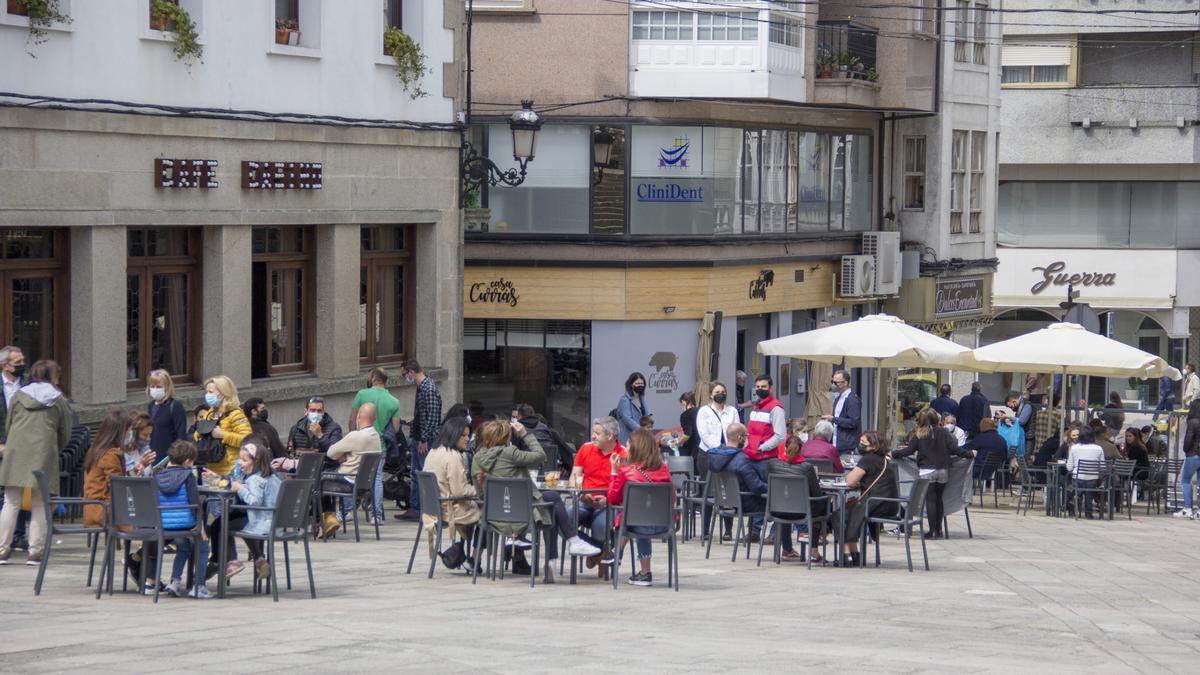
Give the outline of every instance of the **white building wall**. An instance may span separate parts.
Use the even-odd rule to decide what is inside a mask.
[[[443,96],[443,70],[453,67],[453,31],[444,26],[442,1],[404,2],[404,29],[423,47],[430,70],[420,84],[430,95],[413,101],[396,78],[393,61],[383,53],[384,0],[340,2],[329,0],[301,0],[301,47],[280,46],[274,43],[274,3],[270,0],[182,0],[196,22],[204,50],[203,60],[188,67],[174,58],[170,34],[149,29],[149,0],[62,1],[73,22],[54,26],[43,44],[28,42],[27,19],[0,12],[0,64],[0,91],[68,98],[94,98],[165,105],[427,122],[453,122],[453,99]]]

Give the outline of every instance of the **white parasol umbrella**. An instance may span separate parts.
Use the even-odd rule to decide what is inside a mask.
[[[966,369],[964,358],[970,352],[967,348],[907,324],[897,317],[884,314],[864,316],[859,320],[765,341],[759,343],[758,352],[770,356],[780,356],[834,364],[845,363],[847,367],[856,368],[868,367],[877,369],[889,367],[902,368],[916,367]],[[878,425],[879,412],[876,408],[873,421]]]
[[[1066,418],[1066,375],[1149,378],[1167,376],[1175,380],[1183,379],[1181,373],[1160,357],[1087,330],[1078,324],[1065,322],[1050,325],[1043,329],[979,348],[964,356],[969,368],[987,372],[1050,372],[1062,375],[1060,396],[1064,403],[1061,415]]]

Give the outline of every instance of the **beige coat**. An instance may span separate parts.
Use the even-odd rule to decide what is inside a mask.
[[[330,459],[342,462],[338,468],[338,473],[350,477],[357,475],[361,456],[367,454],[380,454],[381,450],[380,436],[373,426],[347,433],[340,442],[338,442],[329,448],[327,455]]]
[[[473,497],[477,494],[475,488],[468,479],[464,453],[452,448],[439,447],[430,451],[425,459],[424,471],[433,473],[437,478],[440,497]],[[470,526],[478,522],[480,517],[480,507],[475,501],[465,501],[444,502],[442,506],[442,516],[445,522],[455,525],[461,535],[465,535]],[[426,528],[433,528],[436,524],[433,517],[424,514],[423,518]]]

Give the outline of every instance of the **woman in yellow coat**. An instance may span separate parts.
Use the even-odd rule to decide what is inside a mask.
[[[212,437],[220,441],[225,449],[225,458],[220,462],[207,464],[207,469],[219,475],[229,475],[238,459],[241,444],[244,438],[252,433],[250,424],[240,407],[240,402],[236,388],[231,379],[223,375],[218,375],[208,379],[205,383],[205,399],[208,409],[198,417],[202,420],[219,420],[212,433]],[[200,440],[197,434],[195,440]]]

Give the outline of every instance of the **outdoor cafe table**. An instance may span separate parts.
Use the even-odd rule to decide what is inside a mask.
[[[229,511],[236,495],[235,490],[206,486],[200,486],[198,490],[205,502],[217,501],[221,508],[221,539],[217,544],[219,553],[218,560],[218,585],[217,598],[224,598],[227,583],[226,568],[228,553],[228,542],[231,535],[229,531]],[[196,578],[203,580],[205,572],[203,568],[195,571]]]
[[[572,503],[572,516],[574,528],[578,531],[579,521],[578,506],[583,495],[607,495],[607,488],[583,488],[571,486],[565,481],[560,481],[553,486],[547,486],[544,481],[533,483],[539,491],[553,492],[569,496]],[[570,584],[577,584],[577,574],[578,562],[574,556],[569,556],[571,560]],[[612,510],[611,505],[606,502],[605,508],[606,514],[606,522],[611,531]],[[605,533],[605,540],[609,540],[609,533]]]
[[[846,536],[848,504],[849,499],[859,495],[859,489],[847,487],[844,475],[833,478],[821,478],[820,483],[822,490],[828,495],[832,496],[837,516],[834,520],[835,528],[835,560],[841,562],[843,546],[846,542]],[[809,546],[814,549],[819,543],[810,531],[809,535]],[[808,555],[812,556],[812,550]]]

